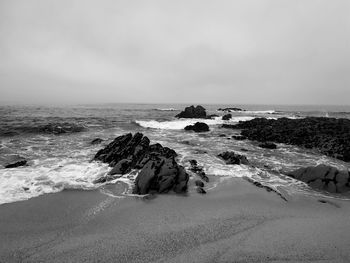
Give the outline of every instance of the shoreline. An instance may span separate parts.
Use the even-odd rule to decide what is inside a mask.
[[[159,195],[152,199],[127,198],[120,199],[107,196],[97,191],[86,191],[70,190],[41,196],[24,201],[0,205],[0,235],[2,239],[0,246],[0,262],[161,262],[348,262],[350,258],[350,238],[348,234],[349,226],[350,205],[347,201],[322,199],[327,203],[320,203],[317,198],[294,195],[289,197],[287,203],[275,194],[259,188],[240,178],[233,178],[206,195],[192,194],[188,196]]]

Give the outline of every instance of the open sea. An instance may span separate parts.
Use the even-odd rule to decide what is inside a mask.
[[[325,193],[313,191],[305,184],[283,175],[283,173],[303,166],[317,165],[323,163],[335,166],[341,169],[350,169],[350,164],[320,154],[313,150],[302,149],[294,146],[279,144],[277,150],[262,149],[253,141],[239,141],[229,138],[235,134],[239,134],[239,130],[224,129],[219,126],[225,123],[232,124],[258,117],[275,118],[285,117],[292,118],[300,118],[308,116],[317,116],[341,118],[350,118],[350,106],[308,106],[240,105],[203,105],[207,110],[207,114],[216,114],[221,116],[214,119],[204,120],[210,127],[210,133],[196,133],[184,131],[184,127],[200,120],[193,119],[177,119],[173,117],[189,105],[125,104],[105,104],[101,105],[86,105],[55,107],[33,106],[0,106],[0,157],[5,158],[9,155],[19,155],[27,159],[28,166],[6,169],[0,165],[0,204],[15,202],[46,194],[57,192],[67,189],[91,190],[96,189],[107,195],[122,198],[129,196],[137,174],[135,171],[111,182],[107,185],[93,184],[94,180],[106,174],[111,168],[105,164],[91,161],[97,151],[121,134],[140,132],[149,137],[152,143],[158,142],[165,146],[172,148],[179,154],[178,161],[182,166],[189,167],[189,159],[196,159],[211,180],[205,188],[209,195],[211,190],[233,177],[246,177],[251,178],[280,192],[290,195],[328,195]],[[252,165],[227,165],[216,155],[227,150],[246,155]],[[43,128],[50,124],[80,127],[83,131],[75,133],[66,133],[57,135]],[[224,122],[220,117],[226,113],[216,111],[217,109],[232,106],[247,110],[240,112],[232,112],[233,118]],[[96,138],[104,139],[101,145],[92,145],[91,141]],[[190,184],[189,195],[195,192],[194,184]],[[343,196],[331,195],[335,198],[348,198]],[[195,180],[193,175],[190,180]]]

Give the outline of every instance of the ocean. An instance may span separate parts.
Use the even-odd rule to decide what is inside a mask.
[[[223,123],[232,124],[258,117],[273,118],[300,118],[308,116],[317,116],[341,118],[350,118],[350,106],[318,106],[238,105],[203,105],[209,114],[221,115],[215,119],[199,120],[210,125],[210,133],[196,133],[184,131],[184,127],[199,121],[195,119],[177,119],[173,117],[189,105],[171,104],[105,104],[101,105],[82,105],[58,107],[38,106],[0,106],[0,152],[1,158],[11,155],[20,155],[28,161],[28,166],[6,169],[0,165],[0,204],[22,201],[41,195],[58,192],[67,189],[91,190],[96,189],[107,195],[117,198],[129,197],[137,173],[134,171],[105,185],[93,184],[94,180],[106,174],[111,168],[105,164],[91,161],[97,151],[106,145],[117,136],[127,133],[141,132],[150,138],[151,142],[157,142],[174,149],[179,155],[178,162],[188,168],[190,159],[196,159],[210,178],[206,188],[207,192],[233,177],[248,177],[288,195],[325,195],[337,198],[347,199],[347,197],[328,194],[312,190],[305,184],[284,175],[285,172],[304,166],[309,166],[323,163],[335,166],[340,169],[350,169],[350,164],[323,155],[313,150],[280,144],[277,150],[262,149],[253,141],[239,141],[231,139],[232,135],[239,134],[238,130],[220,128]],[[226,165],[217,155],[227,150],[246,155],[252,165]],[[243,112],[232,112],[233,118],[225,122],[220,118],[224,113],[216,110],[231,106],[243,108]],[[76,129],[80,132],[68,132],[61,134],[54,134],[50,128],[50,124]],[[92,145],[91,141],[97,138],[103,139],[102,144]],[[195,188],[190,187],[189,194],[195,193]],[[193,175],[190,180],[195,180]]]

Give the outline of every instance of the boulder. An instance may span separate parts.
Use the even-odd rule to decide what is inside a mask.
[[[277,145],[271,142],[265,142],[258,145],[258,146],[262,148],[271,149],[276,149],[277,147]]]
[[[232,118],[232,114],[227,114],[223,116],[222,119],[223,120],[228,120]]]
[[[193,131],[198,133],[199,132],[205,132],[209,131],[209,126],[205,123],[197,122],[193,125],[190,125],[185,127],[184,129],[188,131],[190,130],[194,130]]]
[[[199,105],[195,107],[193,105],[189,107],[186,107],[184,111],[183,111],[174,117],[181,118],[205,118],[207,117],[205,108]]]
[[[246,157],[247,156],[237,154],[231,151],[232,152],[229,151],[225,152],[224,152],[218,155],[219,158],[223,159],[226,163],[227,164],[233,164],[237,165],[244,164],[246,165],[250,163]]]
[[[342,193],[350,191],[350,184],[349,171],[345,170],[340,171],[336,168],[328,165],[321,164],[317,166],[307,167],[303,167],[293,171],[287,173],[287,175],[296,179],[302,181],[306,183],[311,187],[315,189],[324,190],[333,193]]]
[[[140,133],[133,135],[129,133],[118,137],[95,155],[94,160],[109,163],[113,168],[107,176],[94,181],[98,183],[102,183],[114,179],[116,174],[123,174],[127,173],[132,169],[138,169],[140,170],[135,181],[134,193],[144,195],[150,193],[165,193],[171,190],[177,193],[182,193],[187,191],[187,185],[189,177],[185,170],[182,166],[178,165],[175,159],[177,155],[175,151],[169,148],[163,146],[158,143],[150,145],[150,141],[147,137]]]

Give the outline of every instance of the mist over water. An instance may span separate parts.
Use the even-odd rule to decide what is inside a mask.
[[[165,146],[172,148],[179,154],[178,159],[179,163],[188,168],[190,159],[196,159],[211,179],[206,189],[212,189],[233,177],[249,177],[275,189],[292,195],[296,194],[321,195],[326,194],[313,191],[305,184],[283,175],[284,172],[303,166],[326,163],[342,169],[350,167],[348,163],[321,155],[314,151],[287,145],[279,145],[278,149],[273,151],[260,148],[257,142],[247,141],[236,141],[230,136],[239,134],[239,130],[230,130],[219,127],[225,123],[232,124],[257,117],[276,118],[282,117],[297,118],[308,116],[317,116],[343,118],[350,118],[350,107],[328,106],[290,106],[234,105],[247,111],[232,112],[233,118],[227,122],[220,119],[224,113],[216,110],[231,105],[203,105],[209,114],[216,114],[221,116],[208,120],[202,120],[210,126],[210,132],[199,134],[184,131],[182,128],[199,120],[192,119],[177,119],[173,117],[187,105],[125,104],[106,104],[102,105],[83,105],[64,107],[24,106],[0,106],[0,152],[2,156],[14,154],[22,156],[28,160],[28,166],[9,169],[0,168],[0,204],[24,200],[43,194],[57,192],[66,189],[100,189],[103,193],[117,197],[124,197],[130,195],[132,186],[137,174],[135,171],[111,182],[114,186],[94,184],[94,180],[106,174],[110,169],[108,165],[91,161],[96,152],[118,136],[127,133],[141,132],[150,138],[153,143],[158,142]],[[246,155],[252,165],[227,165],[216,155],[227,150]],[[44,128],[48,125],[82,128],[77,132],[69,132],[57,135]],[[96,138],[104,139],[102,145],[91,145],[91,141]],[[195,189],[189,188],[189,194]],[[194,174],[190,180],[195,180]]]

